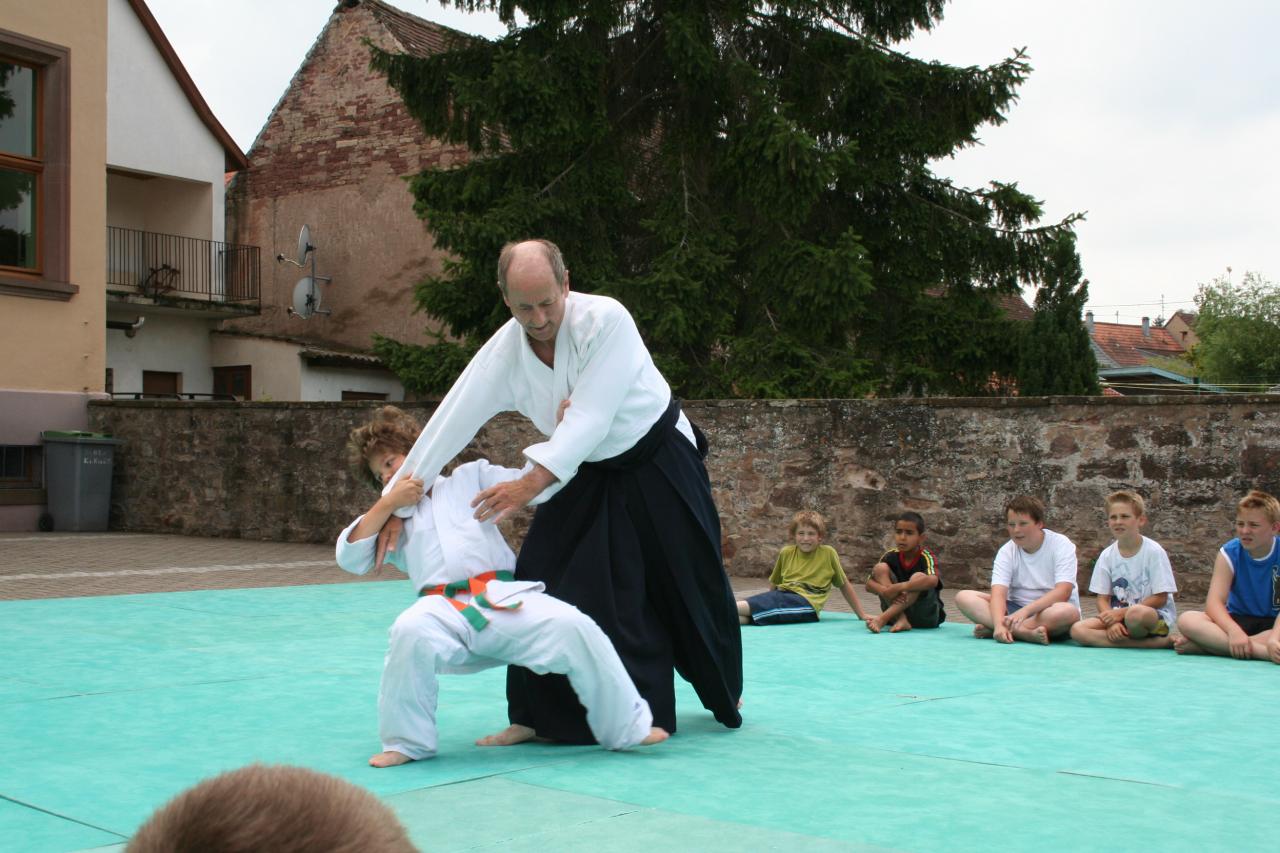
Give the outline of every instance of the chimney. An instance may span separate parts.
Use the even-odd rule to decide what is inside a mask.
[[[1145,315],[1142,319],[1142,334],[1144,338],[1149,338],[1151,335],[1150,318]]]
[[[1085,324],[1087,332],[1092,335],[1094,331],[1094,315],[1092,311],[1086,311],[1085,316]]]

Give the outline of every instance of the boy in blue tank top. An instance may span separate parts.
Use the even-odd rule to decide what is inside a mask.
[[[1184,612],[1177,620],[1182,636],[1175,640],[1175,650],[1182,654],[1209,654],[1240,659],[1269,660],[1280,665],[1280,571],[1280,548],[1276,542],[1280,529],[1280,503],[1270,494],[1253,490],[1238,503],[1236,522],[1237,537],[1222,547],[1217,556],[1205,610]]]

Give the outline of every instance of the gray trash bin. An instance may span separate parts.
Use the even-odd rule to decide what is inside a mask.
[[[104,434],[85,432],[43,431],[48,510],[53,520],[53,529],[57,531],[104,531],[108,529],[114,450],[120,441]]]

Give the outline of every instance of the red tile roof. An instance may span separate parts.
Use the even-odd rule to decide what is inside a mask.
[[[1031,321],[1034,317],[1034,309],[1029,305],[1021,294],[1002,294],[997,299],[997,303],[1004,311],[1008,319],[1018,321]]]
[[[425,58],[443,52],[458,40],[474,41],[478,38],[407,13],[379,0],[362,0],[377,21],[394,37],[409,55]]]
[[[997,294],[992,297],[992,301],[1002,310],[1008,319],[1018,321],[1030,321],[1034,316],[1034,310],[1025,300],[1021,294]],[[940,298],[945,294],[946,290],[945,286],[936,286],[925,289],[927,295]]]
[[[1177,357],[1186,351],[1165,328],[1150,326],[1148,336],[1144,336],[1140,325],[1095,322],[1091,336],[1095,344],[1120,367],[1139,366],[1145,365],[1150,357]]]

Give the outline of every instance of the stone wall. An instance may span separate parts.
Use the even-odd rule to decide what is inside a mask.
[[[1081,550],[1081,585],[1086,589],[1091,561],[1110,541],[1100,502],[1110,490],[1137,488],[1149,501],[1149,534],[1167,547],[1186,598],[1203,597],[1217,547],[1233,535],[1234,501],[1250,487],[1280,493],[1280,396],[1170,398],[1052,398],[689,402],[685,409],[707,434],[713,449],[707,461],[722,518],[726,566],[734,576],[766,576],[794,511],[816,507],[830,518],[829,538],[857,582],[889,543],[892,516],[906,507],[923,513],[928,526],[927,543],[938,556],[945,582],[954,587],[987,585],[993,553],[1004,540],[1002,506],[1009,497],[1022,492],[1040,495],[1049,505],[1048,526],[1070,536]],[[376,497],[347,476],[341,450],[348,430],[369,417],[373,403],[198,403],[95,401],[89,409],[93,427],[125,439],[117,455],[111,529],[298,541],[327,541]],[[520,448],[537,439],[524,419],[505,415],[485,429],[466,453],[520,465]],[[516,543],[528,522],[522,515],[507,530]],[[425,421],[432,403],[405,405]]]

